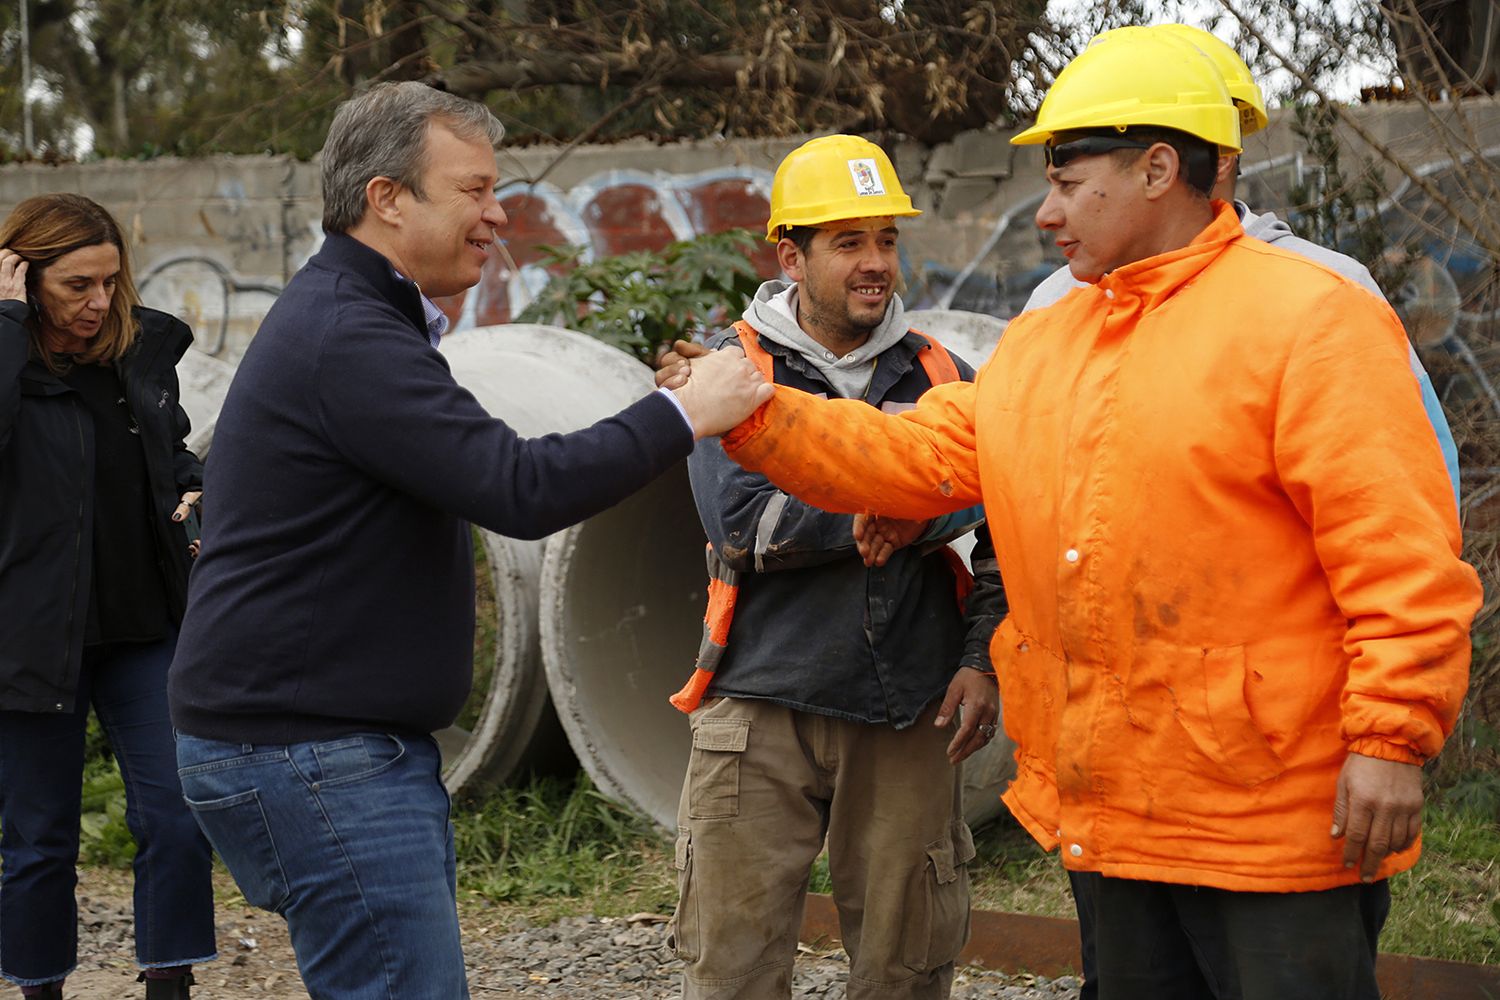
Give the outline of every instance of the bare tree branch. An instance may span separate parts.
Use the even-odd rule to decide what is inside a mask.
[[[1246,32],[1252,37],[1311,93],[1318,97],[1346,128],[1399,172],[1454,220],[1457,225],[1492,256],[1500,255],[1500,234],[1489,214],[1462,211],[1429,177],[1424,175],[1377,137],[1341,104],[1330,97],[1325,89],[1306,71],[1289,58],[1230,0],[1219,0],[1222,7],[1239,21]]]

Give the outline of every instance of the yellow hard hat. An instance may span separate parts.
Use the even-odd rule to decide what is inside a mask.
[[[1155,26],[1151,29],[1189,41],[1207,55],[1218,69],[1240,113],[1240,129],[1242,138],[1265,128],[1269,122],[1264,96],[1246,63],[1230,45],[1206,30],[1185,24],[1168,23]]]
[[[783,227],[814,226],[834,220],[918,215],[900,184],[891,161],[879,146],[855,135],[833,135],[810,140],[788,154],[778,167],[773,180],[766,239],[776,243]]]
[[[1152,126],[1177,130],[1214,144],[1225,154],[1241,152],[1239,113],[1216,65],[1198,47],[1171,35],[1136,26],[1103,33],[1061,71],[1044,100],[1035,125],[1013,137],[1010,142],[1021,146],[1048,143],[1056,133],[1078,130],[1112,128],[1122,131],[1133,126]]]

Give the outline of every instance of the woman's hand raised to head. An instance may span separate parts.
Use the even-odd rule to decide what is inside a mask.
[[[29,263],[18,254],[6,248],[0,248],[0,299],[7,300],[27,301],[25,279]]]

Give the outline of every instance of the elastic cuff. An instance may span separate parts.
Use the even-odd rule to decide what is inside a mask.
[[[1350,742],[1348,748],[1349,752],[1376,759],[1419,766],[1424,765],[1429,758],[1405,744],[1392,742],[1374,737],[1368,737]]]

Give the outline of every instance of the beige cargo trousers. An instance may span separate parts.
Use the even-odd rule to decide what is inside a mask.
[[[954,961],[969,936],[969,862],[974,856],[973,840],[961,814],[961,771],[947,762],[946,747],[954,729],[933,727],[936,702],[908,729],[854,722],[798,711],[758,699],[721,698],[708,701],[690,716],[693,749],[679,809],[675,856],[680,900],[670,928],[670,941],[685,964],[683,1000],[787,1000],[811,867],[825,842],[844,946],[850,958],[848,1000],[942,1000],[950,994]]]

